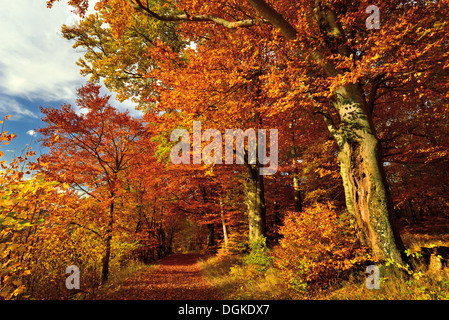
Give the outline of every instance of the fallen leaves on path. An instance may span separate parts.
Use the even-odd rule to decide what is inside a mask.
[[[111,299],[142,300],[207,300],[220,299],[219,293],[205,280],[201,274],[201,268],[197,262],[204,255],[198,254],[173,254],[159,261],[159,266],[156,268],[145,268],[124,281],[117,288],[110,288],[107,293],[102,294],[96,299],[103,299],[107,300]]]

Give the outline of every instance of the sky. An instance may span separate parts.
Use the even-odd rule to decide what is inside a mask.
[[[55,3],[52,9],[48,9],[45,0],[0,0],[0,121],[10,114],[10,120],[4,122],[4,130],[17,136],[9,145],[1,146],[1,151],[6,154],[1,160],[10,161],[14,155],[18,156],[29,145],[39,154],[42,150],[39,146],[36,130],[45,125],[41,120],[43,116],[39,110],[39,106],[56,108],[65,103],[75,106],[76,90],[87,82],[88,78],[81,76],[76,62],[83,54],[80,49],[72,49],[73,42],[67,40],[62,37],[61,28],[62,24],[71,25],[76,22],[77,16],[71,12],[72,8],[63,1]],[[110,103],[121,110],[128,109],[134,117],[142,116],[139,111],[134,110],[134,104],[129,101],[121,103],[113,99],[113,94]],[[112,94],[105,87],[102,94]]]

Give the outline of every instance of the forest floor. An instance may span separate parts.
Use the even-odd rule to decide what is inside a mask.
[[[202,276],[201,267],[198,262],[201,259],[207,258],[207,254],[189,253],[187,254],[173,254],[160,260],[154,265],[145,267],[138,272],[125,279],[120,283],[109,288],[104,288],[95,299],[132,300],[216,300],[221,299],[220,293]]]

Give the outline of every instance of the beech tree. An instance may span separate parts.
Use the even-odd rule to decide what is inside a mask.
[[[44,169],[49,176],[54,176],[56,181],[68,183],[80,191],[98,200],[107,211],[102,237],[104,241],[104,251],[102,261],[102,268],[101,283],[107,282],[109,271],[109,263],[111,252],[111,243],[116,212],[115,205],[121,191],[123,171],[129,168],[132,159],[136,151],[135,146],[145,134],[142,122],[132,118],[128,114],[117,111],[108,104],[109,96],[99,96],[100,86],[89,84],[78,90],[77,105],[88,113],[78,115],[70,105],[63,105],[61,109],[47,108],[41,108],[47,126],[38,130],[43,135],[42,144],[50,149],[49,153],[40,156],[40,162],[49,164]]]

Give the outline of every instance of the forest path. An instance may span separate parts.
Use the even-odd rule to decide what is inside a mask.
[[[157,261],[157,267],[149,267],[137,272],[122,282],[117,287],[109,288],[107,293],[102,294],[96,299],[133,300],[205,300],[220,299],[220,294],[204,278],[201,273],[201,268],[197,261],[201,258],[206,258],[208,255],[193,253],[187,254],[174,254]]]

